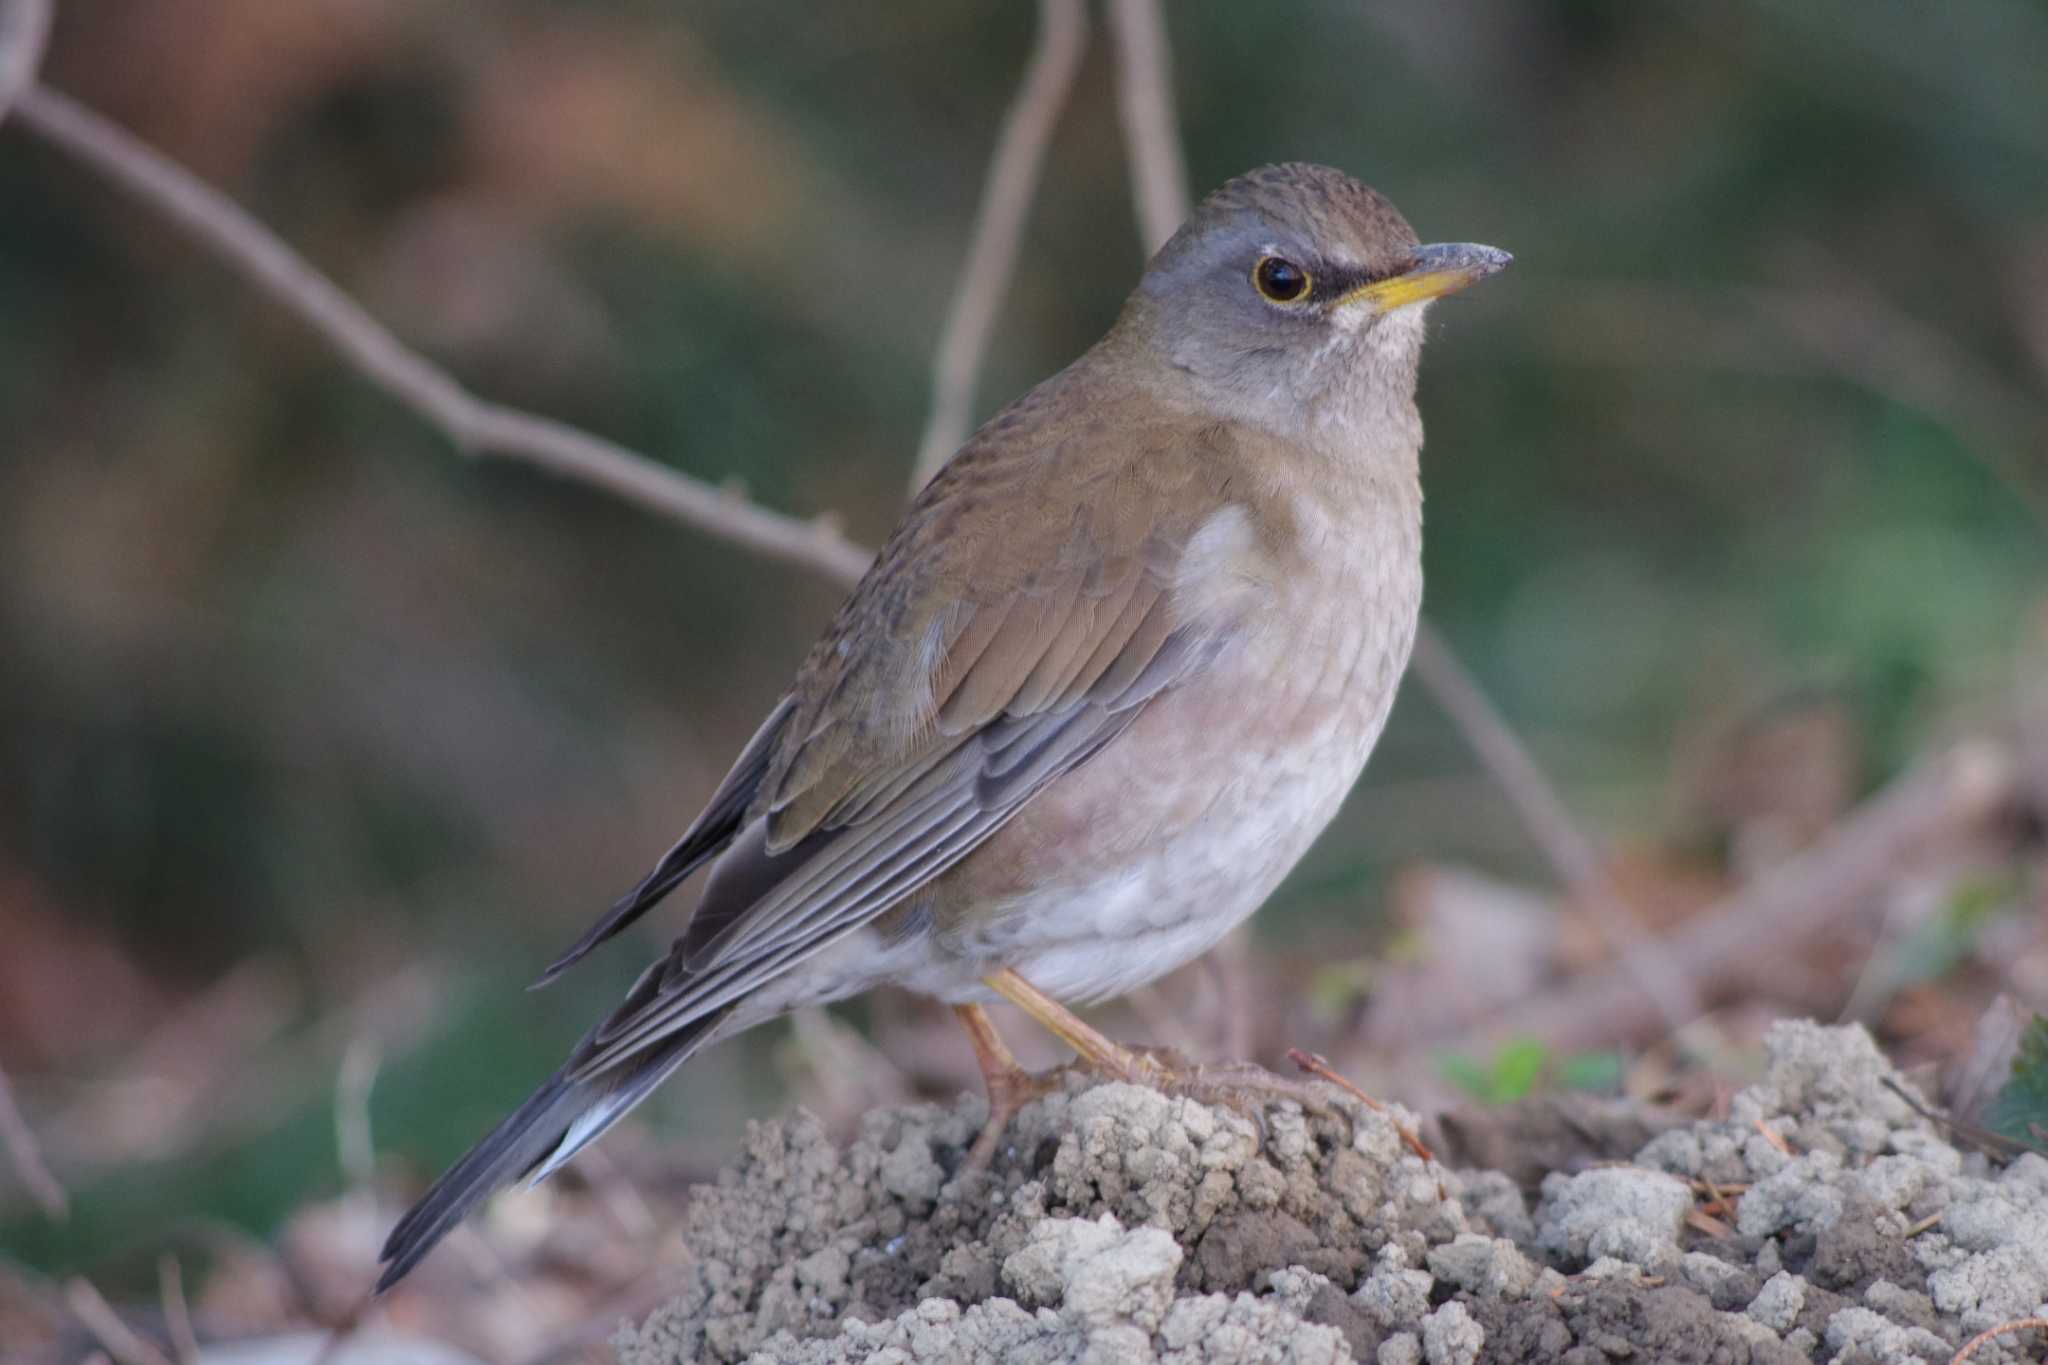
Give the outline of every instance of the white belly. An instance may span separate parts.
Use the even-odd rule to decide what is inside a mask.
[[[1056,879],[995,909],[975,931],[946,946],[961,956],[1011,966],[1054,998],[1084,1002],[1119,996],[1170,972],[1211,948],[1264,902],[1332,819],[1358,775],[1385,720],[1385,704],[1280,750],[1248,743],[1240,769],[1220,786],[1199,819],[1147,841],[1139,855],[1119,869],[1078,880]],[[1165,804],[1148,799],[1147,780],[1167,785],[1180,780],[1174,773],[1100,775],[1119,790],[1124,811]],[[930,982],[944,999],[962,1000],[961,982]]]
[[[942,945],[952,956],[1013,968],[1054,998],[1084,1003],[1120,995],[1158,978],[1207,951],[1266,900],[1336,814],[1384,726],[1412,637],[1413,619],[1350,624],[1321,660],[1273,642],[1287,659],[1261,658],[1258,648],[1191,694],[1164,698],[1119,743],[1073,777],[1101,793],[1099,817],[1130,833],[1100,845],[1078,838],[1072,875],[1054,875],[1027,892],[1007,899]],[[937,960],[914,986],[953,1001],[986,998],[977,983]],[[1161,760],[1175,748],[1141,733],[1149,724],[1163,731],[1196,732],[1200,740],[1182,745],[1185,763]],[[1190,812],[1191,773],[1215,775]]]

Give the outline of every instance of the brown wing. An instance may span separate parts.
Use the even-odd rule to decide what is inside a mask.
[[[1037,793],[1114,740],[1158,693],[1203,666],[1223,634],[1218,621],[1180,619],[1172,583],[1188,541],[1220,503],[1228,476],[1203,441],[1162,425],[1110,452],[1089,449],[1084,435],[1028,422],[1029,412],[1006,429],[999,418],[928,487],[805,665],[784,707],[747,821],[717,862],[699,909],[667,958],[644,976],[618,1012],[580,1049],[572,1075],[601,1072],[722,1008],[879,915],[974,850]]]

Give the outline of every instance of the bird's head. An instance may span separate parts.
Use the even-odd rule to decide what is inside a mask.
[[[1356,417],[1412,401],[1425,304],[1498,272],[1512,259],[1504,250],[1472,244],[1423,245],[1400,212],[1383,195],[1340,171],[1312,164],[1292,163],[1264,167],[1232,180],[1208,197],[1150,263],[1125,319],[1167,363],[1242,418],[1285,429]]]

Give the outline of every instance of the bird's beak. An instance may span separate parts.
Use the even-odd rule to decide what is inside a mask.
[[[1356,288],[1338,298],[1338,307],[1362,302],[1381,314],[1457,292],[1505,268],[1513,259],[1509,253],[1493,247],[1468,243],[1424,245],[1415,249],[1410,267],[1401,273]]]

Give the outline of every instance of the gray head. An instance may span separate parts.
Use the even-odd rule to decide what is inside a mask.
[[[1207,198],[1151,262],[1124,320],[1198,383],[1205,401],[1225,404],[1243,419],[1291,429],[1411,412],[1425,304],[1502,269],[1512,258],[1494,248],[1465,244],[1424,246],[1395,207],[1378,192],[1337,170],[1312,164],[1290,163],[1263,167],[1231,181]]]

